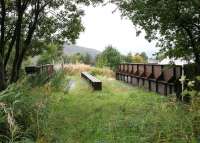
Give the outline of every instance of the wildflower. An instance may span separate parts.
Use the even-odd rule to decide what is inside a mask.
[[[186,76],[182,75],[184,76],[180,76],[182,77],[178,80],[183,83],[186,79]]]

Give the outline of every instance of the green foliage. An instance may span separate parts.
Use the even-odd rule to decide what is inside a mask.
[[[116,3],[121,11],[123,16],[128,17],[133,23],[136,27],[138,36],[141,32],[141,30],[145,30],[146,34],[146,37],[149,41],[156,40],[158,41],[158,46],[162,48],[160,52],[166,56],[178,58],[193,59],[198,63],[200,62],[200,41],[196,39],[200,39],[199,32],[200,28],[199,21],[199,3],[195,0],[185,0],[181,1],[173,0],[133,0],[135,1],[127,0],[113,0],[112,2]]]
[[[198,118],[194,118],[199,112],[192,110],[188,111],[188,107],[179,103],[172,97],[165,97],[157,95],[153,93],[146,92],[123,83],[107,78],[98,77],[103,81],[103,92],[94,92],[84,79],[82,80],[78,77],[73,77],[75,84],[75,88],[72,89],[67,96],[65,94],[61,93],[54,95],[51,104],[50,116],[47,121],[52,123],[48,127],[45,133],[45,138],[50,142],[78,142],[82,143],[101,142],[119,143],[123,142],[127,143],[154,142],[178,142],[183,143],[192,142],[196,143],[200,129],[198,129]]]
[[[86,53],[84,57],[84,62],[83,63],[88,65],[92,64],[92,58],[90,54]]]
[[[183,96],[187,96],[188,95],[192,97],[192,98],[199,97],[200,97],[200,88],[199,90],[200,86],[199,88],[200,82],[200,76],[198,76],[192,80],[190,79],[185,78],[187,77],[183,78],[183,82],[187,83],[185,87],[186,87],[185,92],[184,90]]]
[[[132,63],[147,63],[148,61],[148,57],[145,52],[143,52],[139,54],[140,53],[138,53],[133,56],[132,53],[128,53],[128,55],[126,56],[122,56],[123,61],[122,59],[123,62]]]
[[[91,65],[93,62],[93,60],[90,54],[86,53],[87,54],[75,53],[77,54],[69,55],[64,56],[64,62],[68,64],[74,64],[83,63],[89,65]]]
[[[47,45],[45,50],[43,50],[42,54],[41,54],[39,59],[38,62],[39,65],[45,64],[49,64],[53,63],[54,60],[55,62],[61,60],[62,52],[63,48],[62,50],[62,46],[60,46],[57,44],[56,44],[51,43]]]
[[[199,125],[200,123],[200,113],[199,115],[200,111],[200,88],[199,90],[200,86],[200,77],[198,76],[194,79],[196,80],[192,80],[186,81],[186,80],[183,82],[187,82],[186,88],[185,89],[182,94],[182,100],[190,104],[190,110],[192,110],[196,112],[199,112],[193,116],[194,120],[193,118],[194,126],[194,135],[198,137],[199,139],[200,129]]]
[[[121,62],[121,56],[120,52],[116,50],[116,49],[111,46],[108,46],[102,53],[102,54],[97,57],[97,66],[100,67],[108,67],[112,69],[113,70],[115,70],[117,67]]]
[[[50,42],[47,43],[47,42],[43,40],[39,40],[33,39],[31,45],[30,44],[30,49],[27,53],[26,57],[29,58],[27,57],[32,57],[40,55],[49,50],[51,44],[47,44]]]
[[[101,54],[97,56],[96,59],[96,66],[102,68],[104,68],[107,64],[107,60],[105,56],[102,56]]]
[[[13,143],[18,141],[22,141],[28,139],[34,141],[40,134],[40,129],[44,124],[44,120],[46,117],[46,110],[45,110],[47,103],[47,97],[42,92],[40,93],[36,91],[29,92],[32,89],[24,84],[20,85],[10,85],[7,90],[6,90],[0,94],[0,104],[1,102],[0,111],[1,116],[0,131],[0,141],[3,142],[9,142]]]
[[[80,32],[84,31],[81,19],[84,14],[84,10],[82,9],[80,5],[85,6],[94,5],[103,2],[103,0],[0,0],[0,15],[1,19],[0,26],[1,27],[0,34],[0,90],[4,89],[6,82],[10,83],[16,82],[20,77],[20,72],[24,59],[26,59],[30,56],[35,56],[46,50],[46,43],[59,43],[59,46],[65,42],[70,43],[75,43],[76,39],[78,39]],[[46,52],[42,57],[40,62],[43,63],[51,62],[51,60],[55,58],[52,49],[58,50],[58,47],[51,45],[47,45],[51,50]],[[7,77],[3,74],[6,73]],[[6,78],[9,77],[10,79]]]
[[[132,61],[135,63],[145,63],[145,61],[143,57],[139,54],[135,54],[137,55],[133,56]]]
[[[128,54],[125,60],[127,63],[132,63],[133,61],[133,57],[131,52],[129,53]]]
[[[140,55],[143,59],[146,64],[148,61],[148,57],[146,53],[144,52],[143,51]]]
[[[113,77],[114,77],[115,73],[109,69],[107,68],[99,68],[93,67],[93,69],[92,67],[90,71],[89,71],[92,75],[97,76]]]
[[[98,76],[103,82],[103,90],[100,92],[94,92],[85,80],[81,80],[78,76],[69,78],[73,81],[75,85],[69,92],[65,93],[61,89],[56,90],[60,85],[62,86],[66,78],[64,76],[62,71],[58,71],[49,82],[39,87],[31,87],[29,83],[26,79],[22,81],[12,85],[5,91],[0,93],[0,142],[23,143],[31,143],[35,142],[39,143],[70,142],[82,142],[86,143],[104,141],[102,142],[119,143],[124,142],[128,143],[149,142],[178,142],[183,143],[192,142],[196,143],[200,132],[199,123],[199,106],[194,106],[198,108],[178,103],[174,97],[165,97],[157,95],[153,93],[146,92],[142,90],[117,81],[111,78]],[[94,73],[98,73],[100,71],[95,71]]]
[[[66,78],[64,71],[60,70],[60,71],[55,72],[51,78],[50,81],[51,88],[56,91],[61,91],[68,92],[67,89],[68,91],[67,87],[69,82],[69,79]]]
[[[27,84],[28,84],[32,87],[38,87],[43,85],[48,82],[49,77],[48,74],[49,73],[43,72],[41,73],[35,74],[28,77],[27,78]]]
[[[31,142],[29,143],[36,142],[42,142],[43,138],[46,133],[46,129],[48,128],[51,123],[48,122],[49,118],[50,105],[52,99],[52,95],[57,92],[64,92],[64,86],[67,86],[68,82],[64,76],[63,72],[60,71],[53,75],[53,76],[49,82],[45,81],[45,83],[42,78],[44,75],[39,76],[31,77],[27,79],[24,79],[16,84],[11,85],[4,91],[0,93],[0,142],[18,143]],[[66,93],[68,89],[65,89]],[[41,81],[38,80],[41,79]]]
[[[180,80],[184,86],[185,91],[183,93],[183,98],[188,97],[194,101],[198,98],[200,97],[200,77],[197,69],[198,67],[198,65],[196,64],[189,64],[184,66],[184,74],[187,76],[183,76]],[[197,99],[198,100],[200,99]]]

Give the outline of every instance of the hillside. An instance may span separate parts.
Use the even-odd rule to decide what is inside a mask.
[[[102,52],[99,51],[94,49],[82,47],[74,45],[70,45],[64,44],[64,54],[69,55],[75,54],[78,53],[84,54],[88,53],[89,54],[94,58],[99,54]]]

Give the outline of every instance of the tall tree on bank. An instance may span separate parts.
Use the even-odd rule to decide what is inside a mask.
[[[121,56],[120,52],[111,45],[109,46],[107,46],[105,50],[97,57],[97,66],[102,67],[108,67],[113,70],[116,70],[117,66],[121,63]]]
[[[86,5],[94,4],[98,2],[103,2],[100,0],[1,0],[0,3],[0,91],[6,87],[6,82],[8,83],[5,79],[9,77],[9,83],[17,81],[19,77],[21,67],[23,60],[31,50],[31,43],[33,39],[36,41],[52,41],[61,42],[65,41],[74,43],[78,37],[80,32],[84,30],[84,28],[81,23],[81,16],[85,13],[78,6],[83,4]],[[8,71],[7,67],[9,62],[12,62],[12,70]],[[11,55],[14,55],[14,60],[12,60]],[[7,77],[4,76],[7,75]]]
[[[138,35],[142,32],[139,30],[145,30],[146,34],[146,39],[150,40],[158,40],[158,46],[161,47],[160,53],[162,53],[166,56],[170,57],[189,59],[193,59],[200,68],[200,4],[198,0],[112,0],[112,2],[116,3],[121,11],[123,16],[130,18],[138,30],[136,35]],[[198,69],[199,74],[200,73],[200,69]]]

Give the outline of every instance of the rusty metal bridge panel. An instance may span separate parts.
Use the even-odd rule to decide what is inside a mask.
[[[181,78],[182,72],[182,67],[180,66],[163,65],[151,64],[127,64],[123,63],[125,64],[120,64],[118,70],[117,68],[116,77],[117,80],[121,80],[130,84],[137,86],[142,87],[149,91],[151,91],[164,95],[174,94],[179,94],[180,92],[180,84],[179,79]]]

